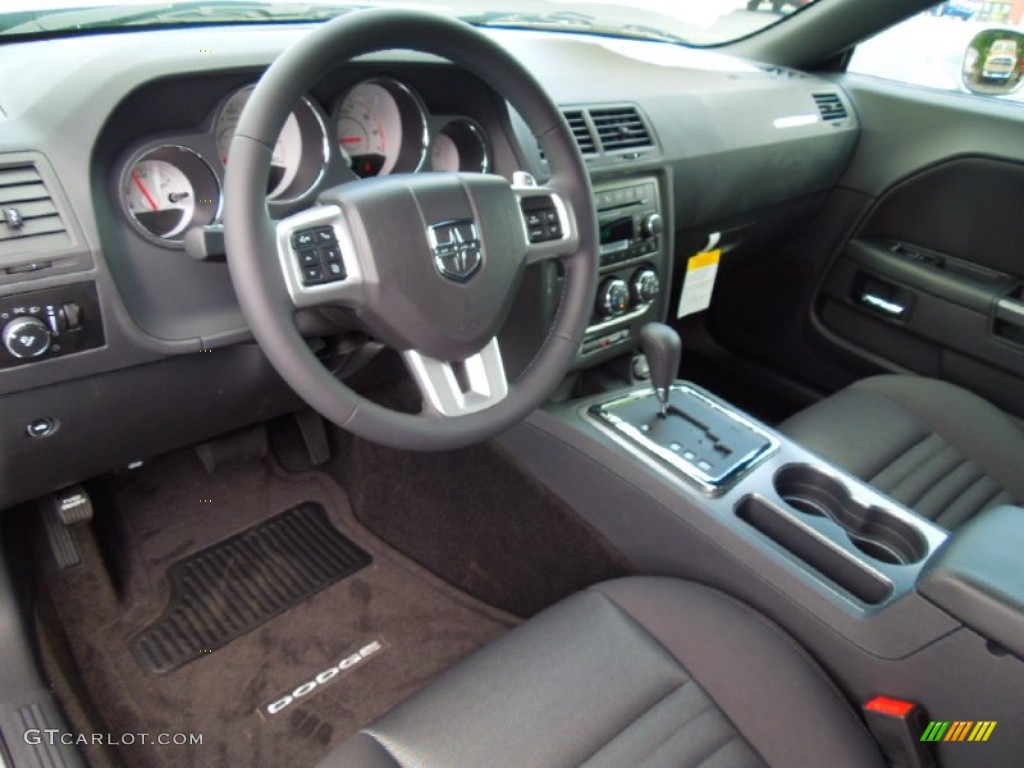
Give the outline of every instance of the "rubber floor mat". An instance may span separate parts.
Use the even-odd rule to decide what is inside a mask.
[[[132,639],[131,651],[146,673],[163,675],[223,646],[372,562],[370,556],[331,525],[321,504],[306,502],[171,565],[168,570],[172,596],[161,616]]]

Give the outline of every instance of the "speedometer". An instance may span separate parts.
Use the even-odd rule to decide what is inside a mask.
[[[427,126],[424,108],[416,94],[406,86],[391,79],[381,78],[362,82],[349,90],[336,109],[335,116],[337,139],[342,152],[356,175],[366,177],[418,170],[424,161],[427,145]]]
[[[267,187],[267,196],[270,201],[295,198],[308,191],[323,170],[326,154],[324,142],[324,128],[320,118],[310,104],[304,98],[294,111],[290,112],[274,147]],[[221,107],[215,125],[215,134],[218,153],[222,163],[226,166],[231,142],[237,127],[240,116],[255,86],[247,86],[235,92]]]

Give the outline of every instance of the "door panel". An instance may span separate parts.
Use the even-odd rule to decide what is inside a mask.
[[[983,395],[1011,412],[1024,417],[1024,134],[1024,106],[899,84],[849,74],[839,79],[855,106],[861,127],[859,144],[846,174],[816,217],[784,251],[769,254],[721,287],[717,307],[708,321],[718,341],[748,359],[757,358],[803,384],[828,392],[863,376],[884,371],[906,371],[947,379]]]
[[[827,270],[815,302],[815,312],[827,333],[901,369],[954,381],[985,396],[1012,412],[1024,415],[1024,253],[1024,156],[1019,139],[1024,123],[1023,108],[955,94],[937,94],[850,78],[854,99],[869,135],[847,174],[845,183],[868,193],[884,187]],[[1015,147],[1005,144],[1007,130],[1016,134]],[[1003,158],[990,154],[995,147],[1005,152]],[[884,124],[884,136],[871,128]]]

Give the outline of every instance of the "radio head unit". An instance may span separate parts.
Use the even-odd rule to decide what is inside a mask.
[[[649,178],[600,187],[595,192],[597,207],[600,241],[600,263],[602,267],[640,258],[650,254],[656,254],[660,249],[660,239],[664,228],[659,199],[657,179]]]

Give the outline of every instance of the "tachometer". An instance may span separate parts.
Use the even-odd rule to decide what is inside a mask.
[[[324,143],[324,129],[321,120],[309,103],[304,98],[297,107],[288,115],[274,148],[267,188],[267,196],[269,200],[291,199],[300,196],[310,189],[322,171],[326,155]],[[222,163],[226,166],[230,147],[240,116],[255,86],[246,86],[233,94],[222,106],[216,120],[215,127],[217,150]]]
[[[423,164],[427,145],[427,127],[425,111],[417,95],[406,86],[393,80],[382,78],[360,82],[348,92],[337,107],[335,116],[337,139],[342,152],[348,159],[353,172],[362,177],[385,175],[395,172],[416,171]]]
[[[164,242],[180,242],[188,228],[210,224],[216,217],[220,202],[220,191],[215,175],[198,154],[184,147],[165,145],[145,152],[127,166],[121,181],[119,194],[122,207],[129,220],[142,235]]]

